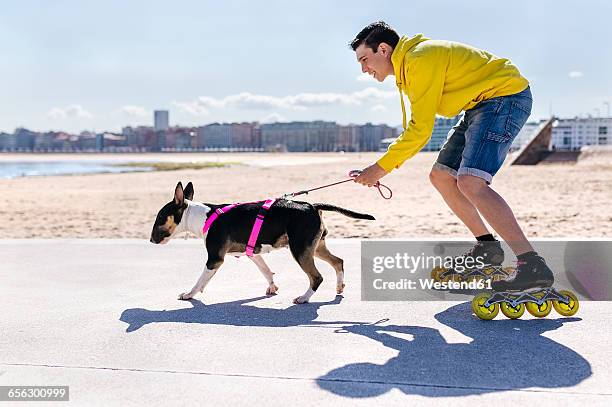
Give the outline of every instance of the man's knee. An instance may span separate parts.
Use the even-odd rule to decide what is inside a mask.
[[[478,197],[482,191],[489,187],[484,179],[475,176],[469,175],[460,175],[457,180],[457,185],[462,194],[468,197]]]
[[[434,168],[430,171],[429,178],[432,185],[438,190],[443,189],[448,186],[452,186],[456,183],[456,179],[448,172]]]

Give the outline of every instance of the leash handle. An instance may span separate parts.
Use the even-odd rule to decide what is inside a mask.
[[[378,190],[379,194],[380,192],[381,197],[387,200],[391,199],[393,195],[392,190],[387,186],[377,181],[374,185]],[[348,174],[349,177],[354,178],[358,177],[361,174],[362,170],[354,169],[356,170],[350,170]],[[387,196],[384,192],[383,194],[383,189],[387,191],[388,195]]]

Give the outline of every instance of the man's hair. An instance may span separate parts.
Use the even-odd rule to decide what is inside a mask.
[[[395,48],[399,40],[399,36],[396,31],[383,21],[378,21],[370,24],[361,30],[353,40],[348,44],[354,52],[363,42],[367,47],[371,48],[374,53],[376,53],[379,45],[383,42]]]

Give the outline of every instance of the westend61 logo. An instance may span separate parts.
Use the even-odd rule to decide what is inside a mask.
[[[376,290],[413,290],[417,289],[452,290],[467,290],[490,289],[490,281],[436,281],[429,276],[422,276],[421,270],[430,271],[437,267],[462,273],[467,270],[482,269],[489,266],[482,256],[473,257],[469,256],[434,256],[422,254],[416,256],[405,253],[395,253],[395,255],[385,256],[376,256],[372,258],[372,271],[375,275],[391,271],[413,274],[412,278],[389,279],[380,277],[372,279],[372,287]],[[420,274],[414,278],[416,273]]]

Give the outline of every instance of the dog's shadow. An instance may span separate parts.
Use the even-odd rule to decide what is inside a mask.
[[[365,362],[347,364],[332,370],[317,379],[317,384],[322,388],[338,395],[352,398],[375,397],[396,388],[406,393],[432,397],[462,396],[535,387],[554,388],[574,386],[592,374],[591,366],[581,355],[560,343],[548,338],[542,334],[582,319],[569,318],[530,320],[517,320],[501,319],[490,321],[481,321],[471,315],[470,304],[464,302],[435,315],[436,320],[473,339],[471,343],[448,343],[436,328],[416,326],[361,324],[345,326],[341,332],[364,336],[398,352],[396,356],[381,364]]]
[[[334,300],[326,302],[317,302],[295,305],[283,309],[265,308],[245,304],[251,303],[269,297],[263,296],[207,305],[196,299],[187,300],[191,304],[191,308],[182,308],[171,310],[163,310],[159,311],[140,308],[125,309],[119,319],[128,324],[126,332],[133,332],[148,324],[169,322],[237,326],[276,327],[290,327],[308,324],[318,324],[315,320],[318,316],[318,311],[321,306],[341,304],[343,296],[337,295]],[[352,324],[348,321],[336,321],[331,324]]]

